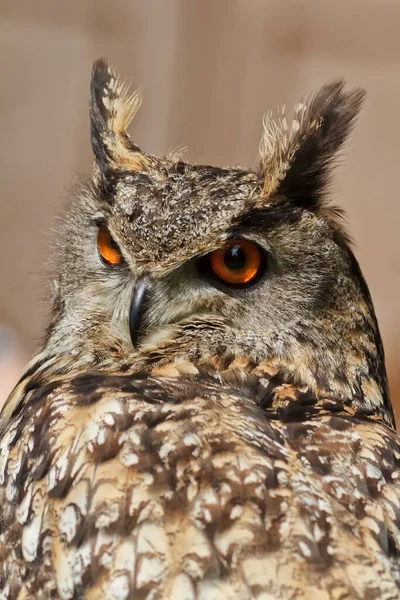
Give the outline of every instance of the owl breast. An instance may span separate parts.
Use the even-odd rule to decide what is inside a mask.
[[[131,598],[243,598],[368,598],[379,583],[380,598],[396,598],[398,575],[396,544],[399,532],[392,516],[398,508],[397,470],[392,470],[399,450],[390,429],[338,417],[286,423],[266,418],[246,387],[241,390],[205,377],[141,377],[92,374],[53,384],[52,390],[34,392],[24,415],[15,416],[3,437],[1,447],[2,521],[0,569],[4,598]]]

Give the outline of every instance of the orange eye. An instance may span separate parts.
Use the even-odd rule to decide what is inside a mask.
[[[260,272],[263,264],[262,250],[254,243],[243,239],[234,239],[229,241],[225,247],[212,252],[209,256],[210,264],[213,274],[227,284],[242,285],[252,282]]]
[[[123,262],[123,258],[120,250],[117,244],[113,238],[109,230],[106,225],[100,225],[98,231],[97,244],[99,253],[101,258],[105,264],[110,265],[119,265]]]

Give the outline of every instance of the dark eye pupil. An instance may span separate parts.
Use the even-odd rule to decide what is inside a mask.
[[[113,237],[109,234],[108,242],[110,246],[113,250],[115,250],[119,252],[119,248],[116,242]]]
[[[244,268],[246,264],[246,255],[240,246],[234,246],[228,249],[225,253],[224,258],[224,262],[227,268],[231,270],[239,270]]]

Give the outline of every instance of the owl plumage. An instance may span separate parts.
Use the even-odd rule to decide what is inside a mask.
[[[92,179],[81,184],[67,217],[56,280],[52,317],[41,352],[31,362],[4,408],[0,419],[0,600],[28,599],[97,600],[295,600],[395,599],[400,597],[400,529],[399,444],[387,387],[383,349],[369,292],[355,259],[339,213],[326,199],[333,159],[349,134],[364,93],[345,90],[342,82],[330,83],[297,108],[291,125],[282,114],[278,122],[266,119],[259,167],[253,171],[188,164],[176,156],[160,158],[142,152],[125,132],[139,105],[139,95],[132,95],[103,59],[94,64],[91,91],[91,129],[95,163]],[[231,240],[244,240],[261,255],[255,278],[238,285],[216,276],[212,256],[224,256]],[[105,232],[109,254],[102,253],[99,232]]]

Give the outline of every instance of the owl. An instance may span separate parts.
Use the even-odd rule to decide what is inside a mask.
[[[141,102],[103,58],[94,63],[90,95],[91,137],[95,160],[92,177],[77,186],[57,248],[58,259],[51,318],[41,350],[32,360],[6,404],[0,417],[0,600],[392,600],[400,598],[400,447],[388,392],[383,348],[370,295],[351,247],[340,210],[329,203],[329,182],[336,155],[348,136],[363,99],[363,90],[346,91],[343,81],[332,82],[295,108],[291,124],[282,112],[277,120],[265,119],[259,164],[252,170],[189,164],[176,154],[161,158],[141,151],[126,131]]]

